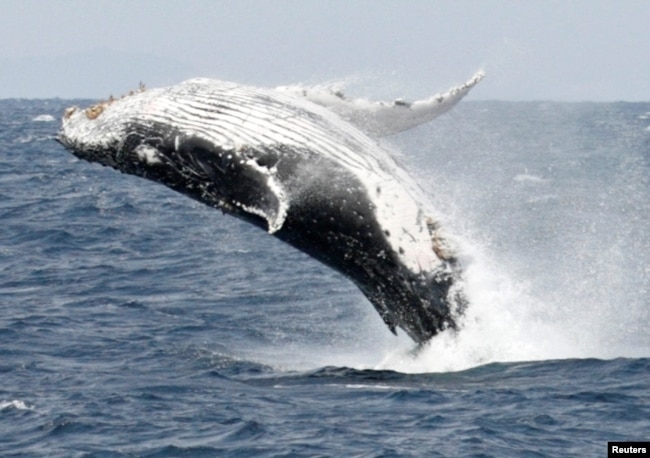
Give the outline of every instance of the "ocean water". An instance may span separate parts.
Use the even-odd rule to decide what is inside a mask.
[[[78,160],[53,141],[63,109],[79,100],[1,100],[0,105],[0,456],[103,457],[357,456],[362,457],[455,456],[505,457],[606,456],[607,441],[650,440],[650,103],[545,103],[465,102],[437,120],[384,142],[421,184],[449,231],[454,234],[466,269],[466,287],[471,302],[460,333],[440,335],[418,352],[406,336],[393,337],[365,298],[346,279],[262,232],[153,183]]]

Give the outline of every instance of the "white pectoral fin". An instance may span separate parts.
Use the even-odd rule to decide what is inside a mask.
[[[480,71],[464,84],[451,88],[447,92],[434,95],[426,99],[415,101],[411,103],[395,102],[391,105],[385,105],[376,112],[376,131],[372,133],[378,137],[392,135],[415,127],[419,125],[430,121],[448,111],[462,99],[485,76],[484,72]]]
[[[303,88],[294,86],[277,88],[298,97],[302,97],[312,102],[323,106],[331,110],[369,135],[375,137],[381,137],[395,134],[410,129],[427,122],[446,112],[462,99],[485,75],[483,71],[479,71],[469,80],[462,85],[456,86],[443,93],[436,94],[426,99],[410,102],[399,100],[393,102],[371,101],[364,99],[347,99],[340,91],[317,88]]]

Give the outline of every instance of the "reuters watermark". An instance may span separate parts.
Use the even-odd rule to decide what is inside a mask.
[[[608,458],[621,457],[650,457],[650,442],[608,442]]]

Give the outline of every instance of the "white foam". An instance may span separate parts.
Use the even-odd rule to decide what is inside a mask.
[[[18,400],[14,400],[10,401],[0,401],[0,411],[12,409],[21,410],[33,410],[33,407],[27,405],[24,401]]]
[[[575,342],[552,322],[545,321],[544,316],[535,316],[534,310],[543,310],[543,306],[528,293],[526,283],[514,281],[488,262],[478,251],[474,260],[465,268],[465,291],[471,303],[461,323],[461,330],[457,332],[443,332],[434,338],[422,348],[415,352],[413,346],[402,346],[387,353],[375,369],[392,370],[408,373],[419,373],[459,371],[493,362],[507,362],[567,358],[566,348],[575,348]]]
[[[42,114],[37,116],[32,119],[33,122],[51,122],[55,121],[55,117],[49,114]]]
[[[462,239],[465,290],[470,303],[458,333],[443,332],[414,354],[414,344],[406,343],[383,353],[381,361],[373,368],[413,373],[458,371],[494,362],[532,361],[577,358],[648,357],[650,344],[644,325],[647,321],[647,295],[643,291],[643,278],[647,278],[650,266],[642,270],[630,263],[624,252],[630,242],[628,236],[619,235],[625,242],[604,241],[598,233],[575,238],[575,245],[568,244],[569,259],[559,259],[555,269],[543,273],[536,269],[514,270],[508,258],[522,253],[496,253],[487,240],[474,244]],[[621,232],[627,223],[617,220]],[[563,243],[567,243],[570,234],[564,234]],[[530,257],[529,263],[543,261]],[[635,241],[640,246],[644,241]]]
[[[544,183],[548,181],[548,180],[538,176],[529,174],[517,174],[513,179],[514,181],[524,183],[522,182],[535,183]]]

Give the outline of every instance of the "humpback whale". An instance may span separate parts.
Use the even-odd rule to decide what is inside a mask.
[[[448,110],[484,77],[480,72],[466,83],[421,101],[372,102],[364,99],[349,99],[337,90],[294,86],[260,88],[198,77],[170,87],[137,90],[117,99],[112,98],[84,109],[72,106],[65,111],[57,141],[79,158],[154,181],[257,226],[346,276],[362,291],[394,334],[399,327],[420,345],[444,329],[455,329],[466,303],[462,287],[462,269],[451,244],[434,215],[424,205],[419,188],[375,138],[409,129],[432,119]]]

